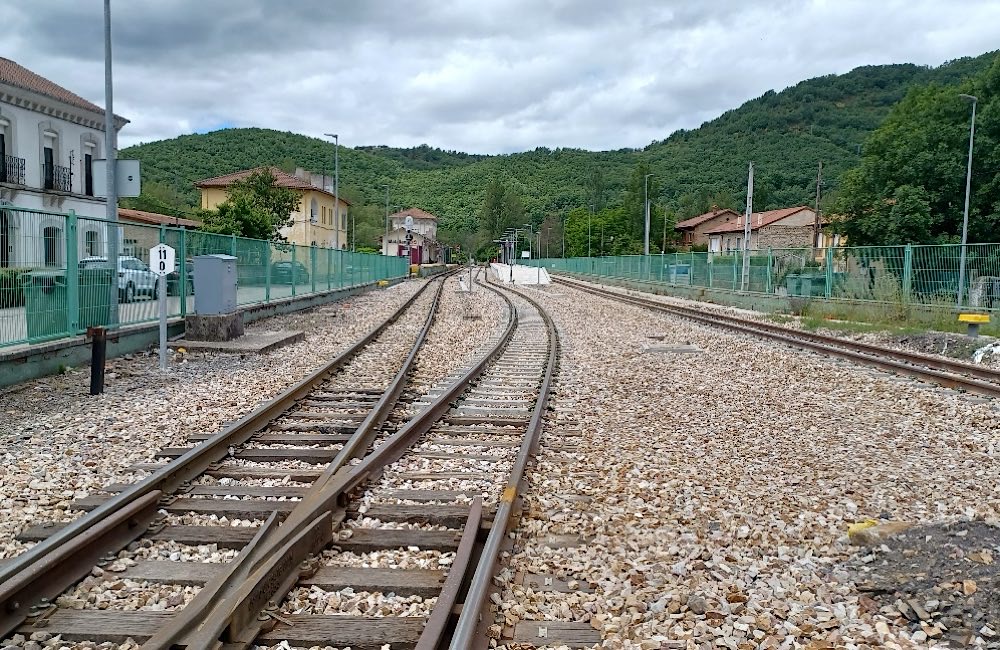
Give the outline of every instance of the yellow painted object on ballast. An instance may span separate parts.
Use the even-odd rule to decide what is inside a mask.
[[[388,281],[383,279],[384,280],[381,280],[377,281],[377,286],[380,287],[385,287],[389,285]]]
[[[968,327],[967,336],[974,338],[978,336],[978,332],[980,324],[987,324],[990,322],[990,318],[989,314],[979,313],[959,313],[957,321],[966,323]]]

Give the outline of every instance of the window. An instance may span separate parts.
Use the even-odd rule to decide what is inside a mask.
[[[44,149],[44,153],[43,188],[47,190],[52,190],[54,187],[54,176],[55,172],[54,163],[54,149],[50,146],[46,146]]]
[[[93,160],[93,155],[87,152],[84,156],[84,166],[85,194],[88,196],[94,196],[93,170],[92,166]]]
[[[97,256],[99,247],[98,240],[98,232],[91,230],[85,231],[85,247],[86,255],[89,257]]]
[[[43,237],[44,265],[48,267],[60,266],[60,228],[50,226],[43,229]]]

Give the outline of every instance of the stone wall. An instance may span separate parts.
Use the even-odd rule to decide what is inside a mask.
[[[762,228],[755,233],[753,240],[755,249],[760,250],[782,248],[810,248],[812,244],[812,226],[792,226],[770,225]]]

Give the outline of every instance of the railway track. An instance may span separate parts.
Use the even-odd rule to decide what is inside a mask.
[[[875,345],[793,329],[774,324],[745,319],[726,314],[712,313],[681,305],[668,304],[639,296],[627,295],[594,286],[560,276],[552,278],[554,282],[580,290],[590,294],[680,317],[700,323],[760,337],[819,353],[875,367],[955,389],[990,397],[1000,397],[1000,372],[971,364],[918,353],[895,350]]]
[[[197,436],[193,448],[161,450],[160,456],[174,459],[137,484],[108,486],[108,495],[83,499],[75,506],[92,512],[69,525],[35,527],[20,536],[40,544],[0,567],[0,638],[44,632],[67,642],[138,642],[148,648],[238,648],[259,645],[420,648],[468,647],[481,631],[480,619],[504,534],[517,520],[516,496],[528,458],[536,445],[557,355],[555,328],[537,306],[521,296],[503,294],[508,320],[479,356],[423,395],[406,391],[419,348],[431,325],[444,282],[439,283],[422,326],[388,386],[366,381],[365,346],[400,334],[388,329],[419,296],[339,357],[268,404],[214,436]],[[159,588],[164,599],[150,605],[100,608],[87,600],[85,587],[106,584]]]

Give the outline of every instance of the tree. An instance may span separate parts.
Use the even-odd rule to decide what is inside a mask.
[[[945,243],[961,240],[969,131],[970,106],[958,96],[961,92],[979,97],[969,216],[969,242],[996,241],[1000,234],[1000,183],[995,172],[1000,161],[1000,56],[990,68],[959,85],[929,85],[913,88],[865,143],[861,164],[844,175],[836,208],[845,218],[840,227],[854,245],[877,245]]]
[[[291,213],[297,209],[301,201],[301,195],[293,190],[277,186],[275,177],[268,169],[255,171],[246,177],[232,183],[226,190],[227,200],[218,205],[216,210],[203,212],[202,231],[266,240],[285,241],[279,230],[292,225]]]

